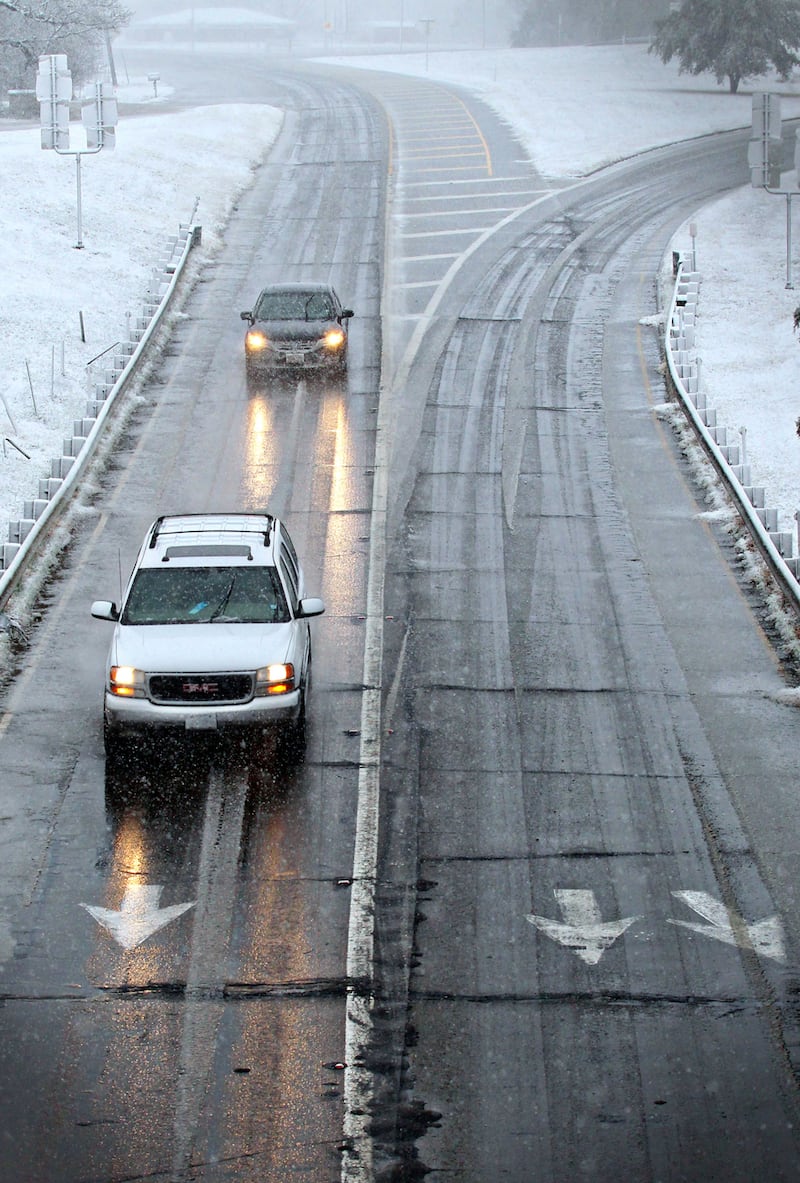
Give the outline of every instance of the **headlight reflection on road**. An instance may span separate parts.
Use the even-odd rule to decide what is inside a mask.
[[[325,563],[322,593],[327,603],[336,605],[338,614],[345,616],[363,611],[364,591],[357,574],[363,567],[363,563],[353,563],[354,556],[365,552],[367,545],[361,536],[368,531],[368,517],[353,510],[368,509],[368,496],[363,487],[363,466],[357,467],[354,451],[354,441],[346,405],[340,397],[336,404],[331,424],[326,424],[333,437]]]
[[[336,408],[336,422],[333,429],[334,439],[334,452],[331,479],[330,510],[334,512],[354,508],[353,491],[353,468],[352,441],[344,403],[340,398]]]
[[[330,1031],[337,1026],[326,1012],[342,1005],[340,997],[316,1001],[303,995],[307,983],[313,995],[315,984],[333,974],[328,939],[319,929],[320,916],[325,914],[331,887],[315,880],[310,866],[297,860],[296,853],[308,847],[307,825],[308,809],[292,793],[282,806],[273,797],[251,824],[248,854],[249,876],[239,926],[241,964],[238,971],[242,982],[255,984],[254,997],[236,1009],[229,1058],[233,1071],[228,1074],[222,1108],[228,1117],[219,1155],[232,1159],[246,1147],[266,1164],[292,1163],[307,1176],[320,1177],[320,1149],[332,1135],[327,1125],[319,1126],[320,1109],[308,1082],[320,1079],[320,1065],[331,1058]],[[331,1108],[331,1123],[342,1123],[337,1109]]]
[[[115,873],[110,877],[109,884],[112,890],[120,890],[123,894],[129,878],[133,876],[140,877],[146,875],[148,863],[146,855],[146,833],[141,819],[135,812],[127,811],[121,819],[115,838],[113,867]]]
[[[261,394],[250,398],[246,428],[244,486],[248,505],[269,505],[279,466],[278,440],[271,407],[265,396]]]

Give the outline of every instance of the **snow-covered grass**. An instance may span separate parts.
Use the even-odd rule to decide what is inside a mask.
[[[197,220],[204,226],[202,252],[209,258],[220,248],[221,236],[237,194],[252,182],[253,170],[264,160],[281,124],[282,114],[272,108],[245,104],[234,107],[209,107],[172,115],[122,116],[115,149],[81,157],[82,249],[78,249],[76,158],[40,149],[38,128],[0,131],[0,166],[4,198],[0,212],[0,290],[0,386],[3,451],[0,461],[0,528],[5,539],[7,522],[22,516],[23,501],[37,496],[39,478],[49,475],[50,459],[61,455],[62,438],[72,435],[72,420],[84,415],[84,405],[94,383],[90,361],[127,336],[127,314],[138,315],[153,271],[169,236],[190,219],[197,201]]]

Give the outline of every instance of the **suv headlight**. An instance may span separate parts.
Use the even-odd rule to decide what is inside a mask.
[[[345,340],[345,332],[340,328],[332,328],[326,332],[323,338],[323,343],[326,348],[332,350],[338,350],[343,344]]]
[[[252,350],[262,350],[267,347],[268,343],[267,336],[260,330],[247,331],[245,340],[247,349]]]
[[[143,671],[128,666],[112,666],[109,675],[109,692],[115,696],[133,698],[145,698],[145,675]]]
[[[256,677],[255,696],[270,696],[291,693],[295,688],[295,672],[292,664],[273,664],[256,670]]]

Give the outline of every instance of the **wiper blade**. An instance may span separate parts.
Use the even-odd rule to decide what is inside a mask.
[[[236,575],[235,571],[230,580],[226,590],[220,602],[211,614],[209,618],[209,623],[213,622],[223,613],[232,593],[236,580]]]

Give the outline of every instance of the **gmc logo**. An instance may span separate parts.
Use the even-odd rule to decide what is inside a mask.
[[[211,682],[185,682],[182,687],[183,692],[187,695],[216,693],[218,689],[218,684]]]

